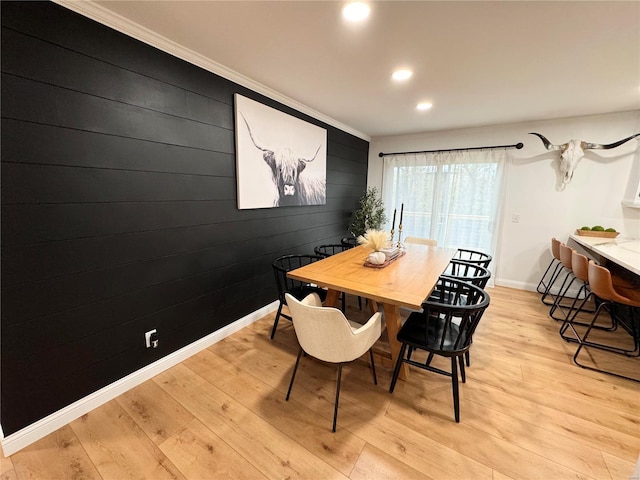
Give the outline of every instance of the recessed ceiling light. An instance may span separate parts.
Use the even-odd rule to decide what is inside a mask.
[[[346,20],[355,22],[364,20],[368,17],[370,13],[370,9],[369,5],[363,2],[349,2],[344,6],[342,11],[343,15]]]
[[[413,74],[412,70],[404,69],[393,71],[392,78],[397,81],[401,81],[409,79]]]
[[[426,102],[422,102],[417,105],[417,110],[422,111],[428,110],[432,108],[432,103]]]

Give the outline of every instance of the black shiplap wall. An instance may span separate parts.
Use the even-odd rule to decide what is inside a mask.
[[[270,264],[273,258],[284,253],[310,253],[316,244],[335,242],[345,235],[349,217],[366,185],[368,143],[213,74],[175,58],[49,2],[2,2],[2,97],[1,154],[2,240],[1,423],[6,436],[275,300],[276,296]],[[327,205],[239,211],[236,206],[233,97],[236,92],[328,129]],[[161,346],[155,350],[144,349],[144,332],[152,328],[158,328]]]

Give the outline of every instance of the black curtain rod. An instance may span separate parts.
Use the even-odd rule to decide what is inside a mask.
[[[386,153],[380,152],[378,157],[382,157],[390,155],[415,154],[424,153],[436,153],[458,151],[478,150],[487,149],[511,148],[522,149],[523,147],[523,143],[518,143],[511,145],[488,146],[480,147],[473,147],[461,148],[447,149],[424,151],[398,152]]]

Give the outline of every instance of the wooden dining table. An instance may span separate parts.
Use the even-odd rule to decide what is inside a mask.
[[[315,284],[328,289],[325,306],[337,306],[339,295],[343,292],[369,299],[373,305],[381,305],[383,309],[392,361],[394,366],[400,351],[400,345],[396,337],[401,324],[400,308],[405,307],[417,310],[421,309],[421,305],[434,289],[439,277],[447,267],[457,250],[431,246],[412,244],[406,244],[405,254],[397,258],[383,268],[365,267],[365,261],[371,250],[363,246],[355,247],[288,272],[288,276],[293,279]],[[409,372],[405,363],[401,370],[399,378],[405,379]]]

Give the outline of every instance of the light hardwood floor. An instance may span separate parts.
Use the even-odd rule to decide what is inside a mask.
[[[303,357],[289,403],[284,400],[298,347],[291,323],[283,320],[274,341],[269,341],[272,314],[9,457],[1,460],[0,479],[222,479],[296,478],[405,479],[630,479],[640,452],[640,384],[581,369],[570,361],[576,346],[558,338],[558,323],[550,319],[537,294],[499,287],[489,290],[492,300],[474,338],[466,384],[461,385],[461,424],[454,423],[450,379],[432,373],[412,370],[409,380],[399,382],[393,395],[388,393],[390,369],[378,366],[379,386],[374,386],[365,356],[344,369],[337,433],[331,433],[336,367]],[[624,359],[630,371],[640,372],[638,360]],[[364,316],[350,305],[350,316]]]

